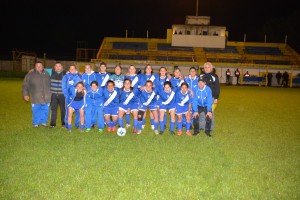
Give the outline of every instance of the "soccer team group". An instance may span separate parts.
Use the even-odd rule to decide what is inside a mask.
[[[43,65],[40,62],[35,64],[35,69],[30,71],[26,76],[23,83],[23,97],[27,102],[31,97],[33,122],[34,127],[38,127],[39,125],[46,126],[49,112],[49,106],[51,105],[50,127],[56,127],[57,109],[60,104],[62,119],[62,125],[66,127],[70,133],[72,130],[72,121],[74,117],[74,126],[79,128],[81,132],[90,132],[93,128],[97,126],[99,132],[102,132],[106,126],[108,132],[116,132],[118,127],[128,129],[131,125],[134,134],[141,134],[144,129],[147,109],[149,110],[151,126],[155,134],[164,134],[167,128],[166,124],[169,120],[169,130],[170,134],[182,135],[185,126],[185,133],[189,136],[198,135],[201,130],[205,130],[206,136],[211,136],[211,132],[214,127],[214,120],[213,109],[217,103],[220,91],[218,76],[213,71],[213,66],[210,62],[204,63],[204,72],[198,76],[196,67],[190,67],[188,76],[183,77],[179,68],[174,69],[173,74],[169,74],[166,67],[161,67],[158,74],[153,73],[152,66],[149,64],[145,66],[144,73],[137,74],[136,69],[134,65],[130,65],[126,74],[122,74],[122,69],[120,65],[115,66],[115,74],[106,73],[106,63],[101,63],[98,72],[93,71],[92,65],[86,64],[84,73],[79,73],[75,65],[70,66],[68,72],[64,72],[61,63],[56,63],[53,69],[44,68],[40,69],[38,65]],[[49,95],[47,89],[37,81],[39,76],[49,81]],[[43,87],[39,91],[36,87]],[[50,94],[50,103],[47,99]],[[191,127],[193,127],[193,135],[191,132]]]

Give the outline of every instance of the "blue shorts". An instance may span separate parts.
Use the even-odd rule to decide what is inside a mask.
[[[136,111],[138,111],[138,103],[133,103],[131,104],[126,104],[128,105],[120,104],[119,106],[119,110],[123,110],[123,111],[127,112],[127,111],[129,108],[131,112]]]
[[[74,101],[74,100],[66,107],[70,107],[74,109],[75,110],[83,109],[84,107],[84,99],[83,99],[79,101]]]
[[[186,114],[188,112],[189,106],[190,105],[185,105],[183,106],[176,104],[175,108],[176,110],[176,114]]]
[[[107,115],[118,116],[118,107],[104,107],[103,112],[104,110],[104,115]]]
[[[165,111],[168,110],[169,110],[170,113],[171,110],[175,110],[175,104],[163,105],[165,104],[160,104],[159,109],[160,110],[167,112]]]
[[[157,105],[155,104],[151,104],[147,106],[146,106],[142,104],[140,104],[138,110],[146,111],[148,108],[152,111],[153,110],[157,110]]]

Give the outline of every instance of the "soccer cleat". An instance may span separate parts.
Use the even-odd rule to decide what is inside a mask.
[[[110,132],[112,131],[112,128],[111,127],[107,127],[107,131]]]
[[[137,134],[137,130],[135,128],[133,131],[133,134]]]
[[[182,135],[182,130],[178,130],[177,135],[180,136]]]
[[[47,124],[43,123],[42,122],[42,127],[48,127]]]
[[[164,135],[162,134],[165,132],[161,131],[159,133],[160,135]]]
[[[115,128],[117,127],[115,126],[111,128],[111,131],[114,132],[118,129]]]
[[[100,133],[103,132],[103,129],[98,129],[99,134]]]
[[[138,135],[142,133],[141,132],[143,131],[139,130],[137,132]]]
[[[50,125],[49,128],[55,128],[57,126],[53,125]]]
[[[129,128],[131,125],[130,124],[126,124],[126,128]]]
[[[84,131],[86,132],[90,132],[91,130],[91,128],[88,128]]]
[[[186,133],[188,136],[192,136],[191,132],[190,131],[186,131]]]
[[[142,129],[146,128],[145,127],[145,125],[142,125]]]
[[[38,125],[35,125],[32,127],[37,128],[38,128]]]
[[[210,131],[208,130],[206,130],[205,133],[208,137],[211,137]]]
[[[151,125],[151,129],[154,130],[154,125]]]
[[[195,132],[194,131],[193,136],[197,136],[199,133],[200,132]]]
[[[158,130],[154,130],[154,132],[157,136],[159,134]]]

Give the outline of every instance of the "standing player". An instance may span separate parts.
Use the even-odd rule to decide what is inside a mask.
[[[172,89],[172,87],[171,82],[167,81],[164,84],[164,90],[158,92],[160,97],[159,100],[159,114],[160,130],[160,134],[163,134],[165,129],[166,123],[164,119],[165,114],[167,110],[169,110],[170,116],[170,133],[172,134],[176,134],[174,133],[175,119],[175,93]]]
[[[98,87],[98,82],[96,81],[92,81],[91,84],[91,90],[87,92],[86,99],[85,117],[86,127],[86,131],[84,132],[90,132],[91,129],[94,124],[98,124],[98,132],[102,132],[104,128],[103,106],[103,89]]]
[[[115,132],[118,119],[119,101],[119,93],[118,88],[115,88],[115,85],[113,81],[111,80],[110,79],[107,83],[107,86],[103,89],[104,103],[104,115],[105,121],[107,125],[107,131],[110,132]],[[111,119],[112,117],[112,121]]]
[[[185,81],[184,80],[181,74],[181,70],[179,68],[175,68],[173,73],[174,75],[170,80],[171,83],[173,87],[173,89],[178,90],[176,89],[180,89],[181,84]]]
[[[145,87],[146,81],[150,80],[153,84],[153,88],[154,87],[158,85],[158,75],[153,73],[153,69],[151,65],[149,64],[147,64],[145,68],[145,73],[143,74],[139,74],[139,82],[138,84],[141,91],[145,90]],[[152,112],[150,112],[150,116],[151,128],[154,129],[154,118],[152,114]],[[143,121],[143,126],[145,123],[146,112],[144,112],[145,115]]]
[[[78,73],[77,68],[75,65],[71,65],[70,67],[69,65],[69,73],[67,73],[64,77],[63,75],[62,84],[62,90],[64,94],[66,103],[66,105],[68,105],[72,99],[71,98],[69,95],[69,89],[75,89],[77,83],[82,81],[81,75]],[[80,114],[78,109],[76,110],[75,111],[75,127],[79,127],[80,121]],[[65,119],[65,123],[67,126],[68,118],[68,109],[66,109]]]
[[[154,88],[153,89],[153,84],[151,80],[147,80],[144,88],[146,88],[140,92],[140,97],[138,115],[138,130],[137,134],[141,134],[141,133],[145,111],[148,109],[149,109],[153,116],[154,120],[154,130],[155,134],[159,134],[158,129],[158,121],[157,102],[156,92]]]
[[[100,62],[99,73],[97,75],[97,80],[99,88],[101,87],[105,87],[107,83],[107,82],[110,78],[110,73],[107,73],[106,70],[106,63],[102,62],[101,64]]]
[[[123,117],[124,115],[128,110],[132,112],[133,116],[133,132],[134,134],[137,133],[138,115],[138,96],[139,90],[132,87],[131,88],[132,81],[129,79],[125,79],[124,81],[123,88],[120,93],[120,97],[119,114],[119,126],[122,128],[124,128],[123,121]],[[126,115],[126,120],[127,122],[127,113]],[[130,117],[129,119],[129,123],[130,125]],[[128,122],[125,123],[129,124],[128,123]]]
[[[178,118],[177,124],[177,128],[178,132],[177,133],[179,136],[182,135],[182,124],[183,116],[185,116],[186,120],[186,134],[189,136],[191,136],[190,130],[191,122],[191,105],[192,99],[191,92],[187,89],[189,88],[187,83],[185,82],[181,84],[181,90],[177,91],[176,94],[175,102],[176,114]]]
[[[86,64],[85,67],[85,72],[82,76],[82,81],[84,82],[87,93],[89,91],[91,91],[91,84],[92,82],[97,80],[97,78],[96,74],[93,70],[91,65],[90,64]]]

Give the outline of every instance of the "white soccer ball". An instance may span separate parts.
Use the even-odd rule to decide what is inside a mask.
[[[126,129],[124,128],[118,128],[117,131],[117,135],[120,136],[125,136],[126,134]]]

